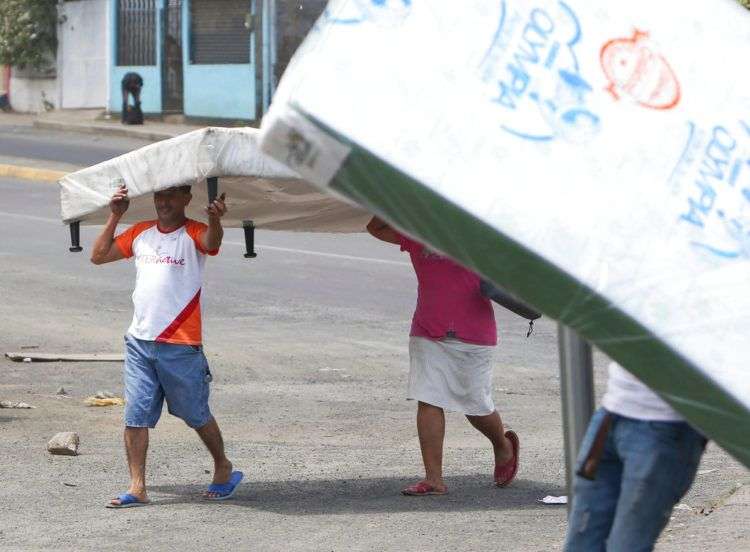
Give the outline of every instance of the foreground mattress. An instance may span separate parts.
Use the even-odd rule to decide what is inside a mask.
[[[750,74],[742,64],[750,54],[750,14],[733,0],[599,0],[474,0],[390,1],[333,0],[293,61],[263,125],[262,149],[332,194],[352,200],[477,271],[554,318],[576,330],[650,386],[735,457],[750,467],[750,338],[750,93]]]

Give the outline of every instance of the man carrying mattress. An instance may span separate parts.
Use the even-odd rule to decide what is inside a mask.
[[[131,483],[127,492],[110,501],[107,507],[120,508],[147,505],[145,470],[149,431],[158,422],[165,398],[170,413],[180,418],[198,433],[214,459],[214,477],[203,497],[212,500],[223,500],[231,497],[243,476],[226,457],[221,432],[208,406],[210,371],[202,349],[200,299],[206,255],[217,255],[223,236],[221,218],[226,212],[223,195],[207,207],[208,225],[186,218],[185,210],[191,199],[190,186],[181,186],[156,192],[154,198],[157,220],[139,222],[115,238],[115,228],[129,206],[127,187],[121,186],[110,201],[111,215],[94,244],[91,261],[97,265],[135,256],[136,283],[133,295],[134,318],[125,338],[124,380],[126,401],[124,438]]]

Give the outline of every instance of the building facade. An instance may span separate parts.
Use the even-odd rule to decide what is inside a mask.
[[[108,71],[107,39],[109,34],[108,15],[108,0],[64,0],[57,4],[58,19],[57,38],[58,44],[56,58],[51,56],[47,65],[41,68],[15,67],[6,73],[5,94],[10,105],[15,111],[36,113],[56,109],[104,108],[107,104],[109,80]]]
[[[109,89],[107,108],[113,112],[120,112],[122,103],[120,81],[127,72],[139,73],[144,81],[141,98],[143,112],[147,114],[182,114],[189,118],[258,121],[267,108],[279,77],[293,52],[325,8],[326,0],[107,0],[109,12]]]
[[[58,3],[58,26],[57,33],[58,43],[56,65],[56,95],[54,103],[55,107],[66,109],[103,108],[106,104],[108,93],[108,57],[107,53],[108,27],[108,0],[78,0]]]

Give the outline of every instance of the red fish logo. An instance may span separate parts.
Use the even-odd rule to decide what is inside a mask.
[[[681,97],[680,84],[674,72],[664,57],[653,49],[653,45],[648,39],[648,33],[636,29],[631,38],[619,38],[608,41],[602,48],[600,54],[601,65],[610,83],[607,89],[617,101],[624,94],[640,105],[648,108],[664,110],[674,108],[679,102]]]

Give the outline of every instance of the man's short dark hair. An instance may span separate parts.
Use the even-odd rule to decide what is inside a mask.
[[[174,186],[153,192],[156,193],[178,191],[184,194],[191,194],[191,185],[182,185],[178,186]]]

